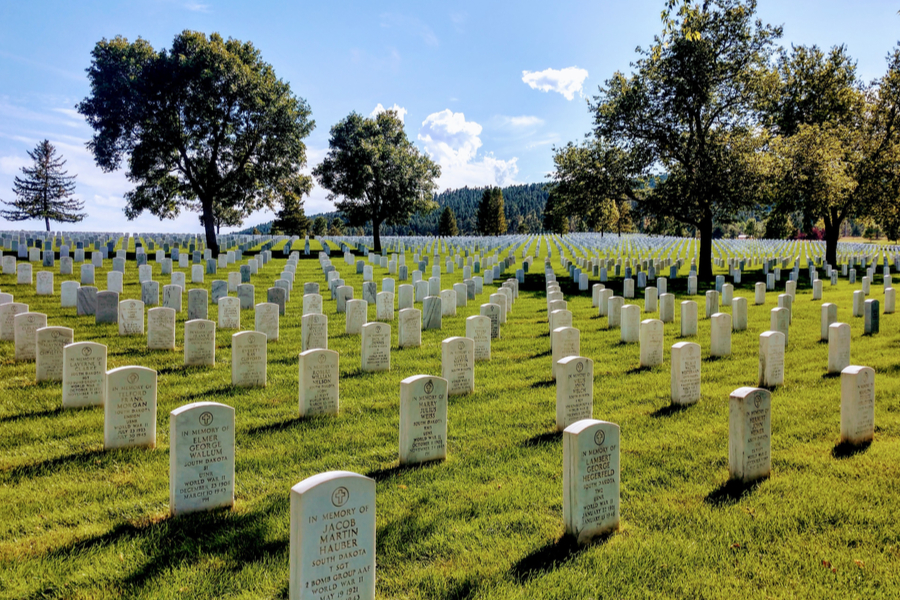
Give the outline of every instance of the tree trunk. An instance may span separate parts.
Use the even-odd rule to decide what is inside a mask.
[[[712,217],[708,216],[700,225],[700,250],[698,258],[698,280],[709,282],[714,280],[712,265],[712,238],[713,224]]]
[[[203,200],[203,220],[206,238],[207,248],[211,250],[212,255],[214,258],[218,256],[219,250],[212,211],[213,209],[211,200],[209,201]]]
[[[45,216],[46,231],[49,232],[50,230],[50,222],[49,217]]]
[[[826,262],[833,268],[837,268],[837,247],[840,234],[840,224],[833,224],[829,226],[829,222],[826,222],[825,232],[826,250]]]
[[[380,254],[382,250],[381,244],[380,233],[380,222],[373,219],[372,224],[373,230],[374,252]]]

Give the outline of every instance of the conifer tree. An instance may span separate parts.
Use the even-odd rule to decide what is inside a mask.
[[[273,221],[272,228],[284,235],[293,236],[305,236],[308,232],[310,228],[310,221],[306,216],[303,207],[303,201],[301,195],[289,194],[284,196],[281,210],[276,215],[276,219]]]
[[[507,233],[507,226],[502,191],[499,187],[490,187],[484,190],[478,211],[478,229],[484,235],[503,235]]]
[[[2,203],[13,208],[6,210],[0,210],[0,216],[9,221],[22,221],[36,219],[44,220],[47,231],[50,231],[50,221],[65,223],[81,222],[87,214],[80,212],[84,207],[84,203],[73,197],[75,186],[75,176],[70,176],[62,168],[67,161],[56,155],[56,148],[47,140],[43,140],[28,154],[34,161],[34,167],[22,167],[23,177],[15,177],[13,188],[17,200]]]
[[[439,224],[439,235],[446,237],[459,235],[458,227],[455,215],[453,211],[450,207],[445,207],[441,214]]]

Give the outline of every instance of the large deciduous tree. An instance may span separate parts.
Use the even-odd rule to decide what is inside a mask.
[[[804,47],[800,46],[782,54],[777,63],[775,88],[765,101],[771,131],[776,135],[771,146],[777,158],[776,195],[776,212],[802,214],[805,230],[820,221],[824,224],[827,262],[837,265],[837,246],[842,226],[847,220],[878,216],[888,227],[900,193],[900,141],[897,130],[900,119],[900,46],[888,56],[888,70],[885,76],[868,85],[858,80],[854,63],[841,45],[826,52],[815,46]]]
[[[136,186],[126,194],[126,215],[130,220],[146,210],[162,219],[176,217],[183,208],[200,211],[209,249],[217,253],[215,208],[220,207],[244,215],[261,208],[273,209],[284,187],[308,187],[299,171],[306,164],[306,150],[303,140],[314,128],[307,102],[293,95],[289,85],[278,78],[252,43],[189,31],[176,35],[171,49],[155,50],[143,38],[131,43],[123,37],[100,41],[94,48],[88,74],[91,92],[77,107],[96,132],[88,145],[98,165],[106,172],[116,170],[127,158],[127,176]]]
[[[13,202],[2,202],[12,208],[8,210],[0,210],[0,216],[9,221],[43,220],[46,226],[46,230],[50,232],[50,222],[72,223],[82,221],[87,214],[82,212],[85,204],[73,196],[76,176],[70,176],[63,169],[66,161],[57,155],[55,147],[47,140],[43,140],[28,154],[34,162],[32,167],[21,167],[23,177],[15,176],[13,190],[16,198]]]
[[[440,175],[440,167],[417,149],[406,136],[402,122],[395,111],[387,110],[370,119],[354,112],[332,127],[328,154],[313,172],[319,183],[330,192],[329,198],[354,227],[371,221],[375,252],[381,252],[380,228],[382,224],[393,225],[405,225],[413,213],[433,210],[437,206],[431,198],[436,187],[435,181]]]
[[[727,223],[765,198],[769,160],[764,152],[768,137],[760,131],[756,97],[764,90],[773,43],[782,31],[754,20],[755,1],[710,0],[697,4],[687,2],[649,49],[638,49],[639,57],[630,76],[618,72],[605,82],[591,104],[594,120],[592,158],[594,183],[587,198],[599,202],[609,199],[635,201],[643,213],[662,219],[673,219],[696,229],[700,233],[699,276],[706,281],[712,278],[712,238],[714,223]],[[668,175],[651,187],[648,182],[660,172]],[[564,204],[569,197],[563,195],[559,203]]]

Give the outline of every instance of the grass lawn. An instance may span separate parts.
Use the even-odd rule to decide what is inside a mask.
[[[852,293],[860,284],[824,285],[824,301],[838,304],[838,320],[852,324],[852,362],[876,370],[876,431],[874,444],[856,452],[839,447],[840,379],[826,376],[827,345],[819,342],[820,303],[812,301],[808,279],[799,283],[786,358],[785,385],[773,392],[773,477],[745,490],[727,485],[728,396],[736,387],[756,385],[758,342],[784,283],[759,306],[753,305],[753,286],[762,273],[748,271],[734,295],[748,297],[749,329],[733,335],[731,358],[709,360],[709,320],[702,318],[705,284],[694,299],[700,306],[699,342],[703,348],[702,401],[682,411],[669,408],[669,348],[677,341],[686,274],[668,286],[676,295],[676,323],[666,325],[664,366],[640,370],[638,344],[624,345],[591,306],[590,295],[571,288],[555,254],[552,261],[581,334],[582,354],[595,360],[594,417],[621,425],[621,531],[600,544],[578,549],[564,533],[562,513],[562,439],[555,431],[555,385],[550,378],[550,352],[542,269],[543,247],[487,363],[476,363],[476,393],[450,399],[448,461],[414,468],[398,467],[399,381],[414,374],[440,375],[440,341],[465,332],[465,317],[478,313],[494,286],[444,321],[442,331],[423,331],[421,348],[398,350],[395,318],[390,373],[360,373],[360,337],[344,335],[344,316],[336,314],[316,259],[301,259],[287,315],[281,318],[281,338],[268,346],[268,388],[238,391],[230,386],[230,331],[219,331],[216,368],[184,368],[181,348],[187,296],[177,322],[177,352],[146,351],[146,337],[118,337],[116,325],[100,325],[58,305],[61,276],[54,267],[56,296],[40,298],[9,275],[0,275],[0,289],[48,316],[49,324],[75,328],[75,341],[96,341],[109,346],[108,369],[137,364],[159,370],[157,446],[154,450],[103,451],[103,408],[62,411],[60,384],[35,384],[33,363],[14,363],[12,341],[0,345],[0,598],[185,598],[287,598],[288,585],[289,487],[314,474],[339,468],[369,475],[377,480],[377,594],[383,598],[899,598],[900,586],[900,315],[883,315],[878,336],[863,337],[863,319],[851,317]],[[168,413],[177,407],[200,400],[226,403],[236,408],[236,504],[233,510],[168,518]],[[340,352],[340,417],[302,420],[297,417],[302,282],[319,281],[329,321],[329,347]],[[281,272],[285,259],[278,257],[253,278],[258,303]],[[334,252],[332,261],[360,299],[363,279]],[[136,265],[128,263],[124,298],[140,298]],[[443,290],[463,279],[459,270],[442,278]],[[109,261],[97,273],[98,288],[104,289]],[[880,273],[869,297],[883,299]],[[242,312],[242,325],[252,330],[253,312]],[[609,284],[621,295],[621,278]],[[376,269],[376,282],[388,274]]]

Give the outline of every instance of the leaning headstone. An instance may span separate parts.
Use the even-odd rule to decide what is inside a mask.
[[[872,368],[863,366],[848,366],[841,371],[841,442],[855,445],[868,443],[872,441],[874,436],[874,382],[875,372]]]
[[[561,431],[576,422],[585,419],[591,419],[593,415],[593,363],[591,359],[579,356],[568,356],[557,362],[556,393],[556,430]]]
[[[563,431],[563,514],[566,531],[575,537],[578,544],[587,544],[597,538],[618,530],[619,526],[620,486],[620,437],[619,426],[613,423],[589,419],[585,419],[572,424]]]
[[[344,591],[342,598],[365,600],[375,600],[375,569],[376,531],[375,508],[375,480],[348,471],[333,471],[311,476],[291,488],[290,551],[289,599],[294,600],[325,599],[338,590]]]
[[[117,319],[119,336],[133,335],[144,335],[144,306],[142,302],[138,300],[124,300],[119,302]]]
[[[671,347],[671,400],[674,405],[689,405],[698,402],[701,396],[701,345],[691,342],[678,342]]]
[[[174,310],[170,308],[160,307],[152,308],[147,311],[147,334],[148,349],[155,350],[175,350],[175,332],[176,314]]]
[[[156,444],[157,400],[157,371],[141,366],[124,366],[106,372],[106,394],[104,408],[104,449],[132,447],[145,447],[154,448]],[[152,310],[171,310],[162,308]]]
[[[169,509],[172,516],[234,506],[235,455],[235,430],[234,407],[214,402],[197,402],[177,408],[170,413],[169,484]]]
[[[313,313],[305,315],[301,318],[301,351],[306,351],[318,348],[327,349],[328,345],[328,333],[327,326],[328,320],[326,315]]]
[[[730,394],[729,427],[729,471],[731,479],[747,483],[769,476],[771,469],[771,393],[763,388],[741,387]]]
[[[441,345],[442,349],[442,377],[448,381],[448,394],[451,396],[468,394],[474,392],[475,388],[474,359],[474,340],[462,337],[451,337],[444,340]]]
[[[391,328],[389,324],[373,322],[361,326],[361,371],[368,372],[390,371]]]
[[[184,328],[184,365],[189,366],[215,366],[216,346],[216,323],[209,320],[198,319],[185,322]]]
[[[299,353],[299,415],[302,417],[318,415],[339,415],[339,354],[334,351],[321,348],[315,348]],[[309,315],[323,317],[323,315]]]
[[[758,387],[769,388],[784,384],[784,369],[785,357],[784,336],[781,332],[773,331],[767,331],[760,334],[759,345]]]
[[[69,327],[52,326],[40,328],[36,332],[36,382],[44,381],[61,382],[63,378],[63,357],[64,347],[74,342],[74,331]]]
[[[93,342],[79,342],[66,345],[63,349],[62,394],[62,408],[74,408],[88,406],[103,406],[106,396],[107,356],[107,346]]]
[[[232,385],[238,387],[266,387],[267,381],[267,340],[265,334],[253,331],[243,331],[232,335]]]
[[[19,361],[35,362],[37,354],[36,331],[39,329],[47,326],[47,315],[42,313],[32,312],[25,312],[15,315],[13,320],[14,332],[14,360]]]
[[[447,449],[448,382],[443,378],[426,375],[415,375],[402,380],[400,386],[399,460],[401,465],[413,464],[446,459]]]

